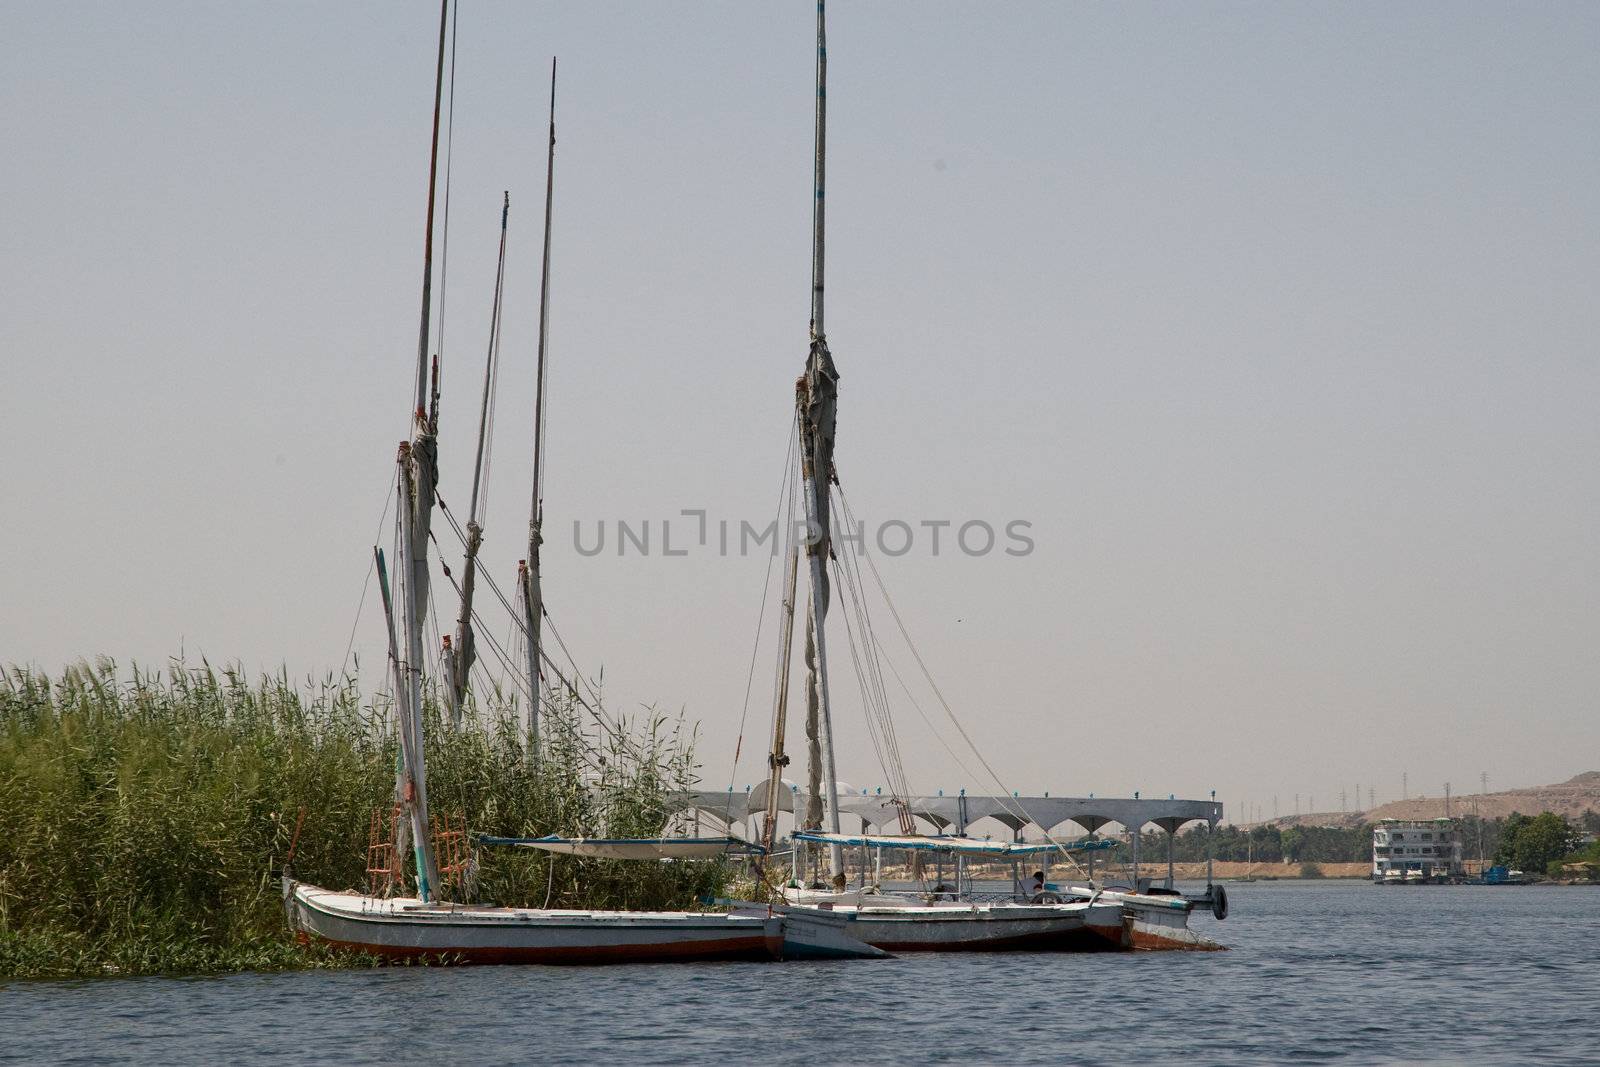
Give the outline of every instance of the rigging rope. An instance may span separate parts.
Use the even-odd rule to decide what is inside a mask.
[[[369,558],[369,564],[355,615],[341,668],[341,675],[346,674],[371,580],[376,568],[376,556]],[[384,504],[374,538],[375,545],[381,537],[383,528],[386,522],[389,510],[395,495],[390,487],[389,480],[385,478]]]
[[[576,702],[587,711],[599,726],[635,758],[642,758],[642,753],[621,728],[603,708],[599,693],[580,671],[546,610],[542,615],[572,665],[575,676],[581,679],[595,699],[595,705],[585,700],[575,684],[567,678],[544,648],[540,648],[540,659],[568,691]],[[520,615],[511,608],[510,603],[489,572],[485,570],[479,572],[506,610],[512,621],[514,633],[519,633],[524,642],[528,637],[527,628]],[[443,500],[438,499],[440,509],[461,541],[465,544],[465,534]],[[472,615],[480,630],[498,653],[503,653],[483,622],[475,607]],[[526,695],[529,691],[525,683],[518,679],[518,690]],[[457,589],[459,596],[459,586],[452,575],[446,575]],[[511,669],[503,654],[499,656],[503,663]]]
[[[488,570],[480,570],[479,574],[504,607],[511,620],[513,634],[519,634],[522,640],[526,640],[528,635],[527,628],[521,613],[513,609],[509,601]],[[549,612],[546,608],[542,615],[572,665],[575,675],[580,678],[598,703],[600,699],[599,693],[582,673],[555,627]],[[465,533],[443,500],[439,499],[440,510],[444,514],[460,541],[465,545]],[[545,649],[541,648],[540,659],[555,672],[559,680],[576,694],[576,687],[563,676]],[[588,708],[607,730],[616,732],[617,728],[602,709]],[[527,693],[527,685],[521,685],[522,692]],[[481,623],[474,608],[474,618]]]
[[[835,540],[844,544],[844,555],[835,559],[835,576],[846,591],[847,598],[856,616],[856,627],[862,636],[861,658],[857,666],[864,704],[878,721],[877,727],[887,759],[880,758],[891,788],[903,805],[912,793],[893,724],[891,705],[876,652],[879,643],[872,624],[861,581],[855,539],[847,536]],[[834,508],[835,529],[841,526],[840,508]],[[848,613],[846,618],[847,632],[850,624]]]
[[[510,654],[492,634],[475,608],[472,616],[488,646],[513,680],[518,692],[525,696],[530,692],[518,668],[514,666]],[[551,662],[546,658],[547,663],[560,681],[568,687],[580,704],[594,713],[594,709],[585,704]],[[591,769],[598,772],[603,769],[584,751],[580,749],[578,755]],[[447,573],[446,577],[459,592],[459,586],[453,575]],[[625,737],[619,737],[619,741],[626,747],[628,743]],[[640,754],[636,751],[628,753],[637,757]]]
[[[834,575],[853,611],[843,612],[848,644],[871,740],[881,768],[890,787],[892,798],[903,806],[911,794],[908,779],[896,744],[887,696],[873,676],[882,674],[875,669],[874,639],[870,634],[870,624],[864,620],[864,607],[847,569],[835,562]],[[852,625],[852,613],[856,618]]]
[[[997,798],[1009,813],[1025,822],[1039,824],[1019,805],[1011,804],[1011,792],[967,731],[937,684],[913,640],[888,591],[872,555],[863,548],[859,555],[865,557],[878,590],[890,612],[905,643],[927,683],[952,724],[999,790]],[[1041,826],[1045,837],[1074,868],[1081,868],[1062,843],[1051,833],[1050,828]],[[838,493],[841,507],[847,520],[855,520],[842,486],[838,485]]]
[[[772,582],[772,568],[775,557],[769,555],[749,665],[729,783],[730,793],[735,785],[746,724],[766,610]],[[798,424],[791,420],[776,512],[775,522],[784,522],[788,517],[789,539],[793,537],[792,523],[795,456],[798,434]],[[787,564],[787,543],[783,558]]]
[[[855,632],[850,621],[850,613],[844,615],[847,637],[847,643],[868,728],[869,737],[879,764],[889,782],[892,795],[897,799],[903,799],[903,794],[898,785],[891,765],[885,754],[877,714],[865,683],[865,671],[858,648]],[[838,570],[836,566],[834,575],[838,578]]]
[[[476,523],[480,531],[486,525],[492,466],[495,414],[498,392],[506,253],[508,241],[509,192],[504,193],[501,221],[501,228],[491,310],[490,331],[480,415],[480,426],[469,507],[469,525]]]
[[[925,711],[885,650],[879,644],[878,653],[887,664],[909,701],[929,730],[962,772],[970,779],[977,780],[981,778],[962,758],[943,736]]]
[[[581,681],[598,706],[602,704],[602,697],[598,689],[580,669],[549,613],[547,606],[543,611],[543,620],[549,629],[572,669],[574,677]],[[571,683],[562,678],[563,683],[572,688]],[[540,654],[549,660],[542,648]]]
[[[491,374],[494,384],[490,394],[485,422],[485,439],[479,507],[476,519],[480,528],[486,527],[492,481],[491,474],[492,469],[494,432],[498,393],[501,331],[497,318],[494,337]]]
[[[434,582],[429,582],[427,610],[432,630],[433,641],[431,649],[425,650],[424,657],[431,669],[432,677],[436,679],[444,675],[444,670],[441,632],[438,625],[436,605],[438,600],[433,594]],[[438,546],[430,528],[428,540],[433,541],[437,550]],[[441,557],[436,562],[443,566],[443,561]],[[418,709],[419,718],[423,709]]]

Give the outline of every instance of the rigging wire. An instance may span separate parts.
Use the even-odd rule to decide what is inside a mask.
[[[425,651],[425,658],[431,669],[432,677],[436,679],[444,676],[444,670],[441,634],[437,617],[437,599],[434,595],[434,582],[429,582],[427,610],[432,630],[433,643],[430,650]],[[431,528],[428,536],[438,548],[437,541],[433,538]],[[443,561],[441,557],[436,562],[443,566]]]
[[[902,796],[896,781],[890,763],[886,757],[876,715],[865,682],[866,675],[849,612],[844,614],[848,648],[868,729],[868,734],[879,764],[890,784],[891,792],[897,797]],[[835,576],[839,575],[836,567]]]
[[[362,592],[355,615],[341,668],[341,676],[345,673],[348,667],[371,579],[376,569],[376,558],[371,556],[363,585]],[[387,478],[385,478],[384,504],[374,538],[375,545],[381,537],[395,494]]]
[[[588,712],[598,725],[631,755],[638,757],[643,754],[621,728],[604,709],[598,693],[573,661],[574,674],[588,687],[596,702],[592,704],[585,700],[574,682],[569,680],[545,649],[540,648],[540,658],[572,696],[575,701]],[[524,641],[529,636],[526,627],[488,571],[480,572],[513,621],[514,633],[519,631]],[[472,616],[491,645],[498,645],[474,607]],[[464,533],[441,499],[440,507],[458,536],[464,541]],[[570,654],[546,611],[543,616],[544,621],[551,624],[551,630],[571,662]],[[526,695],[530,692],[526,684],[519,682],[519,690]],[[459,588],[453,576],[449,576],[452,584]],[[437,542],[430,530],[430,538]]]
[[[515,611],[505,594],[488,570],[481,570],[479,574],[503,606],[511,620],[512,632],[526,639],[527,627],[519,612]],[[546,609],[543,613],[543,620],[550,625],[551,630],[572,666],[574,673],[584,684],[597,704],[601,703],[600,695],[591,682],[583,675],[561,637]],[[439,499],[440,510],[446,517],[459,540],[465,545],[465,533],[444,501]],[[540,649],[540,658],[557,673],[563,684],[576,693],[576,687],[561,674],[546,650]],[[618,728],[604,711],[590,708],[591,714],[595,716],[608,731],[618,734]],[[521,691],[527,692],[525,684]]]
[[[878,590],[919,670],[952,724],[999,791],[997,797],[1009,813],[1028,822],[1036,822],[1021,806],[1011,804],[1011,792],[989,762],[959,719],[932,675],[914,642],[888,591],[871,553],[863,550],[858,554],[866,559]],[[1041,827],[1048,842],[1055,846],[1071,866],[1079,867],[1076,860],[1048,827]],[[839,485],[839,499],[846,518],[853,521],[854,517],[841,484]]]
[[[844,590],[851,610],[843,613],[848,644],[871,740],[894,799],[904,804],[912,793],[895,737],[887,694],[881,683],[881,670],[876,668],[875,637],[866,618],[864,604],[852,582],[848,568],[835,560],[834,574],[837,582]]]
[[[971,780],[978,780],[982,777],[970,767],[956,750],[945,738],[923,708],[886,651],[880,644],[878,648],[878,654],[889,667],[891,672],[899,683],[907,698],[929,730],[962,772]]]
[[[491,373],[494,383],[489,399],[485,424],[485,440],[479,508],[476,520],[481,528],[486,526],[492,482],[493,446],[500,375],[500,351],[501,325],[497,318],[493,348]]]
[[[574,657],[566,644],[546,607],[543,613],[543,621],[547,625],[572,669],[574,677],[581,681],[591,697],[598,705],[602,703],[602,698],[598,689],[594,684],[580,669]],[[545,654],[541,648],[541,655]]]
[[[869,725],[875,716],[887,760],[880,759],[892,790],[903,803],[912,794],[894,726],[888,693],[875,650],[879,644],[870,616],[860,577],[858,553],[855,546],[856,538],[845,536],[834,541],[844,545],[844,555],[835,557],[835,574],[856,616],[856,628],[862,635],[861,659],[857,666],[864,704],[869,711]],[[833,514],[835,528],[852,529],[844,523],[854,516],[842,516],[840,508],[834,507]],[[851,621],[846,614],[847,631]]]
[[[763,591],[758,614],[740,717],[732,768],[730,772],[729,787],[730,793],[736,780],[763,628],[772,581],[772,569],[775,556],[769,556],[763,583]],[[798,430],[798,422],[791,421],[774,522],[784,522],[786,517],[792,518],[794,502],[793,486]],[[789,525],[789,539],[793,537],[792,520]],[[787,541],[783,558],[788,561]]]
[[[493,635],[475,608],[472,614],[489,648],[511,677],[518,692],[526,697],[530,692],[525,681],[521,677],[521,672],[514,666],[511,658],[512,653],[507,651]],[[554,665],[547,660],[552,672],[556,674],[557,678],[573,692],[580,705],[588,707],[576,693]],[[603,769],[581,747],[578,751],[579,757],[597,772]],[[451,583],[459,588],[452,574],[447,576]],[[628,742],[623,738],[618,739],[626,746]],[[637,750],[629,755],[639,755]]]
[[[490,330],[480,414],[480,423],[468,517],[469,525],[476,523],[480,531],[487,523],[488,503],[492,466],[495,416],[500,378],[500,353],[503,328],[503,298],[508,237],[509,191],[504,194],[501,218],[501,229],[491,311]]]
[[[781,517],[784,530],[783,560],[786,568],[798,565],[798,530],[795,519],[796,513],[800,506],[801,481],[798,476],[799,422],[797,417],[791,424],[790,451],[785,467],[787,483],[783,498],[784,508]],[[774,750],[777,738],[777,708],[787,706],[785,688],[787,663],[793,655],[792,625],[795,603],[791,601],[781,607],[790,628],[790,640],[786,645],[780,635],[773,677],[772,697],[774,712]],[[781,766],[773,769],[769,765],[768,786],[768,804],[772,801],[772,774],[777,773],[780,789],[784,782]],[[794,598],[798,597],[798,583],[791,591],[788,575],[784,575],[782,588]],[[788,759],[787,752],[781,754],[785,766]],[[780,754],[775,751],[769,754],[769,760]],[[776,821],[776,812],[771,816]]]

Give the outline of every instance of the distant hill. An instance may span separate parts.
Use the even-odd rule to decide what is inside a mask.
[[[1457,817],[1477,811],[1484,818],[1502,818],[1516,812],[1530,816],[1547,810],[1574,820],[1586,810],[1600,811],[1600,770],[1581,773],[1562,783],[1482,794],[1454,795],[1451,801],[1451,813]],[[1404,819],[1427,819],[1444,817],[1446,813],[1444,796],[1411,798],[1382,805],[1369,811],[1312,813],[1266,821],[1281,826],[1299,825],[1348,827],[1387,818]]]

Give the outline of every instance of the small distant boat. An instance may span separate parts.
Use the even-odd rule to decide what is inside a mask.
[[[1486,868],[1480,877],[1466,883],[1473,884],[1502,886],[1519,885],[1528,885],[1531,881],[1523,871],[1508,868],[1502,864]]]

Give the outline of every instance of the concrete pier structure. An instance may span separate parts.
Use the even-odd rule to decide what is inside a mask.
[[[971,823],[989,817],[1009,827],[1018,838],[1029,824],[1050,833],[1070,822],[1092,834],[1110,822],[1135,832],[1152,823],[1173,834],[1190,822],[1204,822],[1213,829],[1222,817],[1222,803],[1208,800],[1083,797],[971,795],[964,792],[907,798],[909,813],[934,833],[964,833]],[[679,810],[694,811],[713,818],[731,828],[738,826],[749,828],[765,808],[765,795],[748,788],[738,791],[685,793],[679,799]],[[845,790],[841,787],[840,814],[860,818],[864,829],[894,832],[900,825],[899,808],[886,793]],[[792,814],[797,806],[804,811],[805,795],[791,788],[780,799],[780,810]]]
[[[1167,885],[1172,883],[1171,842],[1182,826],[1201,821],[1213,832],[1223,815],[1223,805],[1215,800],[1160,799],[1101,797],[971,795],[960,791],[907,798],[906,806],[920,832],[963,835],[971,824],[988,817],[1011,829],[1013,840],[1022,840],[1029,825],[1056,837],[1081,836],[1072,826],[1092,834],[1113,823],[1132,834],[1134,876],[1137,881],[1140,862],[1138,841],[1145,825],[1154,824],[1167,832]],[[677,809],[710,819],[749,840],[755,840],[758,823],[765,810],[765,790],[747,787],[743,790],[708,791],[680,794]],[[858,818],[862,832],[902,832],[900,807],[882,790],[853,790],[840,783],[840,816]],[[780,797],[780,812],[805,811],[806,795],[792,784]]]

